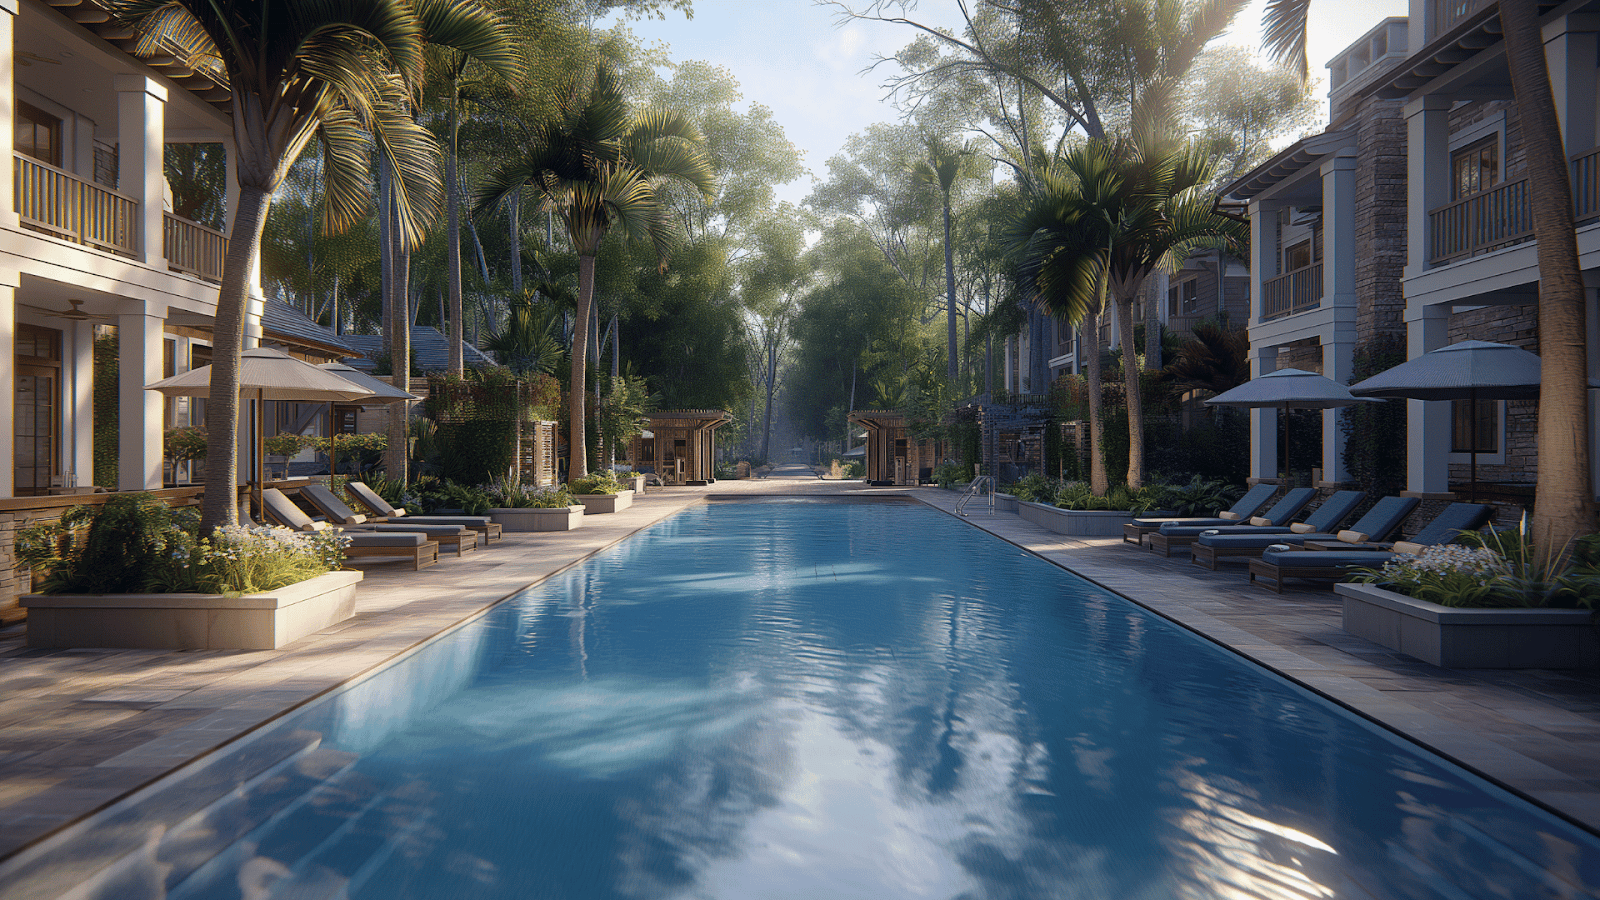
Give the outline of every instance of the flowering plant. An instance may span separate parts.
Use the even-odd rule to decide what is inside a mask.
[[[612,473],[603,471],[594,473],[571,481],[568,486],[573,494],[588,495],[615,494],[625,489],[624,485],[620,483]]]
[[[563,508],[572,505],[572,498],[564,486],[547,487],[524,486],[519,479],[511,478],[493,479],[485,489],[493,506],[500,508]]]
[[[18,532],[15,547],[19,562],[44,576],[40,589],[45,594],[160,592],[248,593],[276,589],[340,568],[350,538],[338,532],[298,533],[285,528],[260,526],[217,528],[208,536],[200,536],[197,517],[192,510],[169,508],[148,494],[116,495],[100,507],[82,506],[68,511],[59,521],[32,524]]]
[[[1397,554],[1380,568],[1360,570],[1350,581],[1375,584],[1398,593],[1446,606],[1461,607],[1505,606],[1498,596],[1495,580],[1509,572],[1504,558],[1489,548],[1473,548],[1457,545],[1428,546],[1421,555]]]

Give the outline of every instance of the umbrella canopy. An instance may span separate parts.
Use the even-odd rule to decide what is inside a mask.
[[[1346,407],[1365,401],[1361,398],[1353,396],[1350,389],[1330,379],[1312,372],[1290,368],[1275,371],[1259,377],[1205,401],[1206,404],[1250,408],[1281,408],[1326,409]]]
[[[362,398],[363,405],[385,404],[422,399],[409,392],[389,384],[347,365],[340,363],[326,363],[318,366],[322,370],[334,373],[351,383],[371,391],[372,396]]]
[[[248,399],[295,401],[346,401],[370,397],[374,392],[314,365],[294,358],[280,351],[267,348],[257,348],[242,352],[240,375],[240,395]],[[209,396],[211,369],[209,365],[144,386],[146,390],[155,390],[169,396],[188,396],[205,398]]]
[[[1538,397],[1542,363],[1537,355],[1507,344],[1468,340],[1431,351],[1386,370],[1351,387],[1351,394],[1388,399],[1400,398],[1435,401],[1478,398],[1501,400],[1532,399]]]
[[[1392,399],[1442,400],[1473,399],[1516,400],[1535,399],[1539,396],[1542,368],[1540,358],[1534,354],[1507,344],[1469,340],[1439,348],[1386,370],[1351,387],[1351,393],[1358,396]],[[1589,379],[1590,388],[1600,387],[1600,381]]]
[[[1324,376],[1303,370],[1288,368],[1268,373],[1205,401],[1209,405],[1251,408],[1279,408],[1286,414],[1290,408],[1313,409],[1330,409],[1346,407],[1369,401],[1352,395],[1348,388]],[[1288,456],[1288,425],[1286,420],[1283,429],[1283,448],[1281,460],[1286,473],[1290,471]]]

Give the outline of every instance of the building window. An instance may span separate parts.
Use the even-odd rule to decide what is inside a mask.
[[[1292,272],[1313,265],[1313,243],[1310,239],[1301,241],[1286,248],[1284,252],[1284,272]]]
[[[1452,199],[1457,199],[1489,189],[1500,181],[1499,137],[1496,133],[1453,152],[1451,156],[1452,176]]]
[[[1174,285],[1168,290],[1168,316],[1187,315],[1192,314],[1198,311],[1198,279],[1190,279]]]
[[[18,100],[16,106],[14,146],[17,152],[53,166],[61,166],[61,120],[25,102]]]
[[[1476,449],[1473,444],[1473,400],[1452,400],[1452,442],[1451,451],[1457,453],[1471,453],[1475,449],[1478,454],[1496,454],[1500,452],[1500,401],[1480,398],[1477,403],[1476,426],[1477,434]]]

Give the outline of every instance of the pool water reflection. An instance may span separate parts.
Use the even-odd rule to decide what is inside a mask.
[[[426,649],[345,699],[286,727],[319,729],[322,759],[342,753],[319,787],[275,810],[230,853],[175,878],[171,897],[347,895],[358,898],[1085,898],[1584,898],[1600,881],[1597,840],[1155,616],[960,522],[912,504],[738,502],[695,507],[498,607],[478,625]]]

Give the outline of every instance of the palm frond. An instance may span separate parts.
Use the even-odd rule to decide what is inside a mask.
[[[1310,0],[1269,0],[1263,15],[1264,47],[1272,58],[1295,69],[1303,81],[1309,77],[1309,71],[1306,48]]]
[[[503,78],[510,80],[521,74],[526,63],[522,55],[510,38],[509,25],[503,17],[477,0],[418,0],[416,10],[424,38],[428,45],[456,50],[478,61]]]

